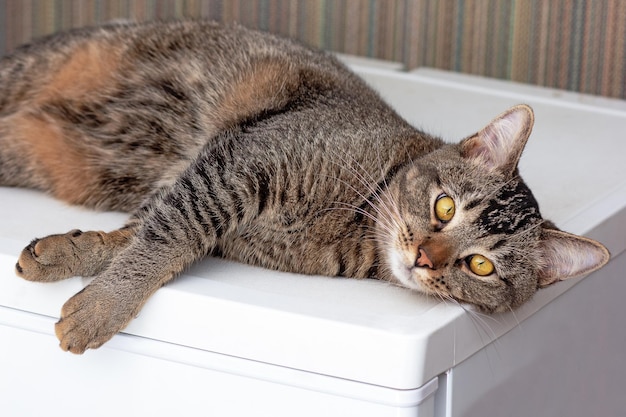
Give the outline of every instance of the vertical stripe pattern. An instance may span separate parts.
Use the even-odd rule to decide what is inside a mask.
[[[150,20],[189,17],[203,17],[225,22],[238,22],[247,26],[291,36],[314,46],[345,53],[401,62],[409,69],[425,66],[610,97],[626,99],[626,1],[618,0],[293,0],[0,0],[0,54],[4,54],[30,39],[64,29],[105,22],[114,19]]]

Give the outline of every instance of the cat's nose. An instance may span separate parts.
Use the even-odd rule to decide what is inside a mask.
[[[426,250],[419,246],[418,251],[417,258],[415,262],[415,266],[420,267],[424,267],[432,269],[434,269],[434,265],[432,261],[430,259],[426,251]]]

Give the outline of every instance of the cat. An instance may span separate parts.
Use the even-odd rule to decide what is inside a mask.
[[[92,282],[65,303],[55,329],[61,348],[76,353],[101,346],[129,323],[152,294],[195,261],[211,255],[282,271],[359,278],[376,278],[444,299],[477,306],[482,312],[504,312],[522,305],[540,288],[564,279],[593,271],[607,263],[610,254],[600,243],[564,232],[542,218],[535,198],[518,174],[517,165],[534,123],[532,108],[522,104],[505,111],[483,129],[457,143],[447,143],[408,124],[330,53],[318,51],[274,35],[203,21],[139,23],[119,22],[52,35],[20,48],[0,61],[0,185],[40,189],[65,202],[101,210],[121,210],[131,214],[124,227],[110,232],[77,230],[33,240],[19,255],[15,273],[30,281],[51,282],[75,276],[95,277]]]

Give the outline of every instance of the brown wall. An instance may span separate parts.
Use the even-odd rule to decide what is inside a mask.
[[[31,38],[66,28],[92,24],[118,18],[129,18],[139,20],[186,17],[204,17],[227,22],[237,21],[248,26],[292,36],[315,46],[346,53],[402,62],[408,68],[426,66],[618,98],[626,99],[626,1],[620,0],[319,0],[7,0],[0,0],[0,53],[5,53]]]

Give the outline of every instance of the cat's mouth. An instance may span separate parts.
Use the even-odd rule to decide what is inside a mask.
[[[418,255],[417,257],[395,250],[390,250],[388,254],[388,260],[390,269],[394,277],[399,284],[407,288],[421,292],[425,294],[429,294],[433,295],[439,293],[435,289],[426,284],[432,280],[432,263],[426,254],[418,250]]]

